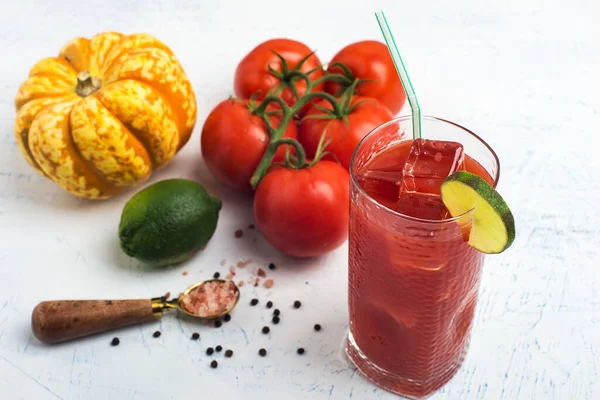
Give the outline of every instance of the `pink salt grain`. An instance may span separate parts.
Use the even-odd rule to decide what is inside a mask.
[[[265,271],[263,269],[259,268],[258,267],[257,274],[260,277],[265,277],[267,276]]]
[[[230,266],[229,270],[230,272],[235,274],[236,269],[235,266]]]
[[[233,307],[237,299],[237,296],[234,283],[230,281],[223,282],[219,281],[210,281],[195,288],[186,295],[182,300],[182,305],[185,310],[199,317],[209,317],[224,313]]]
[[[244,286],[245,282],[242,280],[241,279],[238,283],[239,288],[240,287]]]
[[[240,261],[236,264],[238,268],[243,268],[252,262],[252,260],[243,260],[245,261]]]
[[[267,288],[272,288],[274,283],[273,279],[268,279],[264,282],[264,286]]]

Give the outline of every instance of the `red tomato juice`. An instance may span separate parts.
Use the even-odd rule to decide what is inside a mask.
[[[351,184],[351,201],[349,245],[349,298],[350,328],[347,351],[349,356],[362,372],[378,384],[394,392],[413,398],[425,397],[445,384],[460,368],[467,350],[484,256],[465,242],[465,226],[468,235],[469,215],[457,220],[443,220],[445,213],[419,215],[419,208],[406,209],[398,208],[398,195],[402,169],[410,150],[412,140],[406,140],[388,147],[355,172],[356,183]],[[493,183],[491,176],[481,165],[467,154],[462,168]]]

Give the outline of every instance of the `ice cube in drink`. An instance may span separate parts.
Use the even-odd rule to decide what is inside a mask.
[[[454,142],[424,139],[416,139],[413,142],[403,169],[403,186],[401,190],[407,192],[426,193],[440,196],[440,187],[446,177],[463,168],[464,158],[463,146],[460,143]]]
[[[403,191],[400,195],[394,207],[395,211],[399,212],[403,214],[418,218],[430,220],[440,220],[448,217],[448,212],[440,197],[435,195],[424,193],[409,192]]]
[[[407,154],[406,150],[399,149],[386,157],[375,158],[369,163],[369,167],[360,171],[356,175],[357,183],[367,192],[376,198],[377,202],[389,208],[393,209],[395,204],[398,199],[398,195],[401,188],[403,169],[405,165]]]
[[[404,214],[430,220],[440,220],[448,217],[448,213],[440,198],[440,187],[446,177],[463,168],[464,156],[463,146],[459,143],[424,139],[415,139],[412,144],[407,158],[403,168],[402,183],[399,189],[398,201],[393,209]]]
[[[360,186],[369,193],[371,193],[377,197],[380,203],[389,208],[393,208],[398,198],[398,194],[401,190],[402,180],[402,168],[398,168],[395,170],[390,170],[378,169],[368,170],[357,176],[357,181]]]

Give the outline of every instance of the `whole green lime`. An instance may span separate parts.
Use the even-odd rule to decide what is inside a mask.
[[[210,196],[204,188],[196,182],[185,179],[168,179],[151,185],[135,194],[125,206],[122,212],[118,233],[122,250],[128,255],[150,265],[159,266],[173,265],[188,260],[198,251],[205,247],[215,232],[222,204],[221,200]]]

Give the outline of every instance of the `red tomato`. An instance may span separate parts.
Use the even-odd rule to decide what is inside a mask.
[[[254,213],[257,226],[268,242],[281,251],[291,256],[304,258],[322,255],[339,247],[347,239],[349,216],[349,173],[336,162],[321,160],[311,167],[297,170],[273,166],[259,184],[254,199]]]
[[[362,96],[375,98],[383,104],[395,115],[400,111],[406,100],[406,95],[388,50],[385,44],[377,41],[361,41],[349,45],[337,53],[331,61],[330,65],[337,62],[345,64],[356,78],[373,80],[375,81],[362,83],[356,89],[355,94]],[[340,87],[336,82],[328,81],[326,85],[326,91],[331,94],[336,94]],[[331,66],[327,71],[333,73],[343,73],[339,67]]]
[[[222,102],[214,108],[208,116],[202,128],[201,141],[201,149],[204,161],[211,172],[219,181],[229,187],[240,191],[249,192],[253,191],[249,182],[265,151],[268,144],[269,138],[264,122],[260,117],[249,113],[247,101],[229,99]],[[283,136],[289,138],[297,138],[297,129],[294,123],[289,123]],[[280,146],[273,161],[279,162],[284,160],[285,152],[285,146]],[[272,115],[271,123],[275,129],[279,124],[280,118]]]
[[[276,52],[284,58],[290,70],[297,66],[298,62],[313,51],[304,44],[293,40],[285,39],[273,39],[262,43],[256,47],[242,59],[237,68],[234,82],[235,94],[239,97],[247,99],[259,90],[260,94],[255,98],[260,99],[264,98],[269,90],[278,86],[281,82],[268,71],[269,65],[276,71],[281,72],[281,62],[274,52]],[[299,71],[306,73],[322,65],[317,56],[312,54],[303,64]],[[285,88],[279,96],[291,107],[295,103],[295,98],[289,88]],[[304,80],[295,80],[294,85],[299,96],[303,96],[306,92],[306,84]],[[323,77],[324,73],[322,69],[317,69],[308,76],[313,80]],[[324,84],[315,86],[314,91],[324,91]],[[303,115],[308,109],[308,105],[298,114]]]
[[[300,124],[298,132],[299,140],[303,146],[309,158],[314,156],[323,132],[326,132],[326,138],[332,139],[326,150],[334,154],[344,167],[349,170],[351,157],[355,149],[364,136],[377,127],[393,119],[392,113],[377,100],[357,96],[353,96],[351,100],[351,107],[357,105],[347,116],[348,125],[340,118],[333,119],[307,118],[316,115],[322,116],[327,114],[315,106],[309,109],[307,114]],[[332,110],[331,103],[325,100],[320,100],[316,105]],[[330,155],[326,155],[325,159],[331,159]]]

